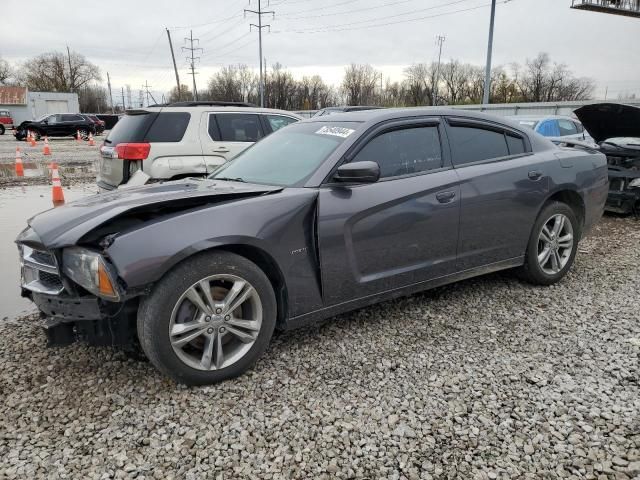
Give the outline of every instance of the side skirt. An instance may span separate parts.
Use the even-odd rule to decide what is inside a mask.
[[[399,288],[345,302],[287,319],[285,331],[307,326],[328,318],[347,312],[389,300],[423,291],[478,276],[502,270],[518,267],[524,264],[524,256],[510,259],[471,269]]]

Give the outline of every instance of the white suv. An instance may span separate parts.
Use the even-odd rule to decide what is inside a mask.
[[[144,183],[148,181],[207,175],[258,140],[281,128],[303,118],[293,113],[280,110],[257,108],[250,104],[227,102],[178,102],[166,106],[150,107],[142,109],[128,110],[109,133],[100,149],[101,156],[97,170],[97,184],[101,190],[112,190],[121,185]]]

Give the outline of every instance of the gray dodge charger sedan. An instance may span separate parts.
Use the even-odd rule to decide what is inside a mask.
[[[363,111],[315,118],[290,125],[263,139],[209,177],[153,184],[91,197],[36,215],[17,239],[22,263],[22,294],[32,299],[43,314],[49,344],[60,345],[79,340],[95,345],[138,346],[160,371],[185,384],[206,384],[237,376],[249,368],[266,349],[275,329],[293,328],[374,303],[497,270],[515,268],[525,280],[545,286],[557,282],[570,270],[580,240],[601,216],[608,191],[606,156],[593,150],[559,148],[530,129],[489,115],[441,109],[417,109]]]

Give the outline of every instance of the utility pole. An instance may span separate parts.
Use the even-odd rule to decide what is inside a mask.
[[[171,54],[175,73],[177,88],[178,101],[182,100],[181,99],[181,90],[179,77],[172,42],[169,29],[167,28],[166,30],[170,47]]]
[[[146,96],[147,106],[151,105],[150,104],[149,99],[150,94],[149,89],[152,86],[149,86],[147,80],[145,80],[145,85],[141,86],[146,90]],[[155,103],[155,100],[154,101]]]
[[[271,14],[275,18],[275,11],[263,11],[261,7],[261,1],[263,0],[258,0],[258,10],[244,9],[245,18],[247,13],[252,13],[257,15],[258,19],[258,24],[250,24],[250,32],[252,27],[256,27],[258,29],[259,39],[259,57],[260,81],[259,85],[260,95],[260,106],[264,108],[264,87],[263,64],[262,41],[262,30],[267,27],[270,31],[270,25],[262,25],[262,16],[267,14]]]
[[[69,83],[70,81],[69,87],[71,91],[73,91],[74,83],[74,75],[73,75],[71,59],[69,46],[67,45],[68,58],[69,72]]]
[[[121,87],[122,98],[123,112],[123,114],[126,109],[125,100],[125,98],[124,87]]]
[[[108,87],[110,99],[111,109],[111,113],[113,114],[115,113],[114,108],[113,100],[111,83],[110,80],[109,73],[107,72]]]
[[[187,50],[191,52],[190,59],[188,57],[186,61],[190,61],[190,65],[191,73],[193,81],[193,98],[196,102],[198,99],[195,75],[198,73],[195,70],[195,61],[200,59],[200,57],[195,57],[194,52],[198,50],[201,51],[204,49],[197,47],[194,48],[194,41],[199,42],[198,38],[194,40],[192,29],[190,32],[190,37],[185,37],[185,41],[190,41],[190,47],[182,47],[183,50]]]
[[[439,45],[439,52],[437,65],[435,81],[434,90],[434,105],[437,106],[438,102],[438,90],[440,74],[441,58],[442,52],[442,48],[443,44],[446,39],[446,37],[442,35],[438,35],[436,38],[436,41]]]
[[[491,13],[489,35],[487,55],[485,75],[485,80],[483,100],[483,105],[489,104],[490,98],[491,69],[492,57],[493,40],[494,28],[495,16],[496,4],[496,0],[492,0],[491,9]]]

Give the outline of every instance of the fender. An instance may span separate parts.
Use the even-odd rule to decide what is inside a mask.
[[[211,249],[246,245],[262,251],[272,258],[286,279],[289,310],[286,316],[295,316],[322,307],[321,290],[317,273],[318,268],[314,245],[314,227],[317,190],[308,188],[289,188],[275,194],[246,198],[223,204],[216,204],[146,223],[143,227],[123,232],[115,237],[105,251],[129,291],[136,291],[149,286],[161,279],[166,272],[185,259],[197,253]]]

